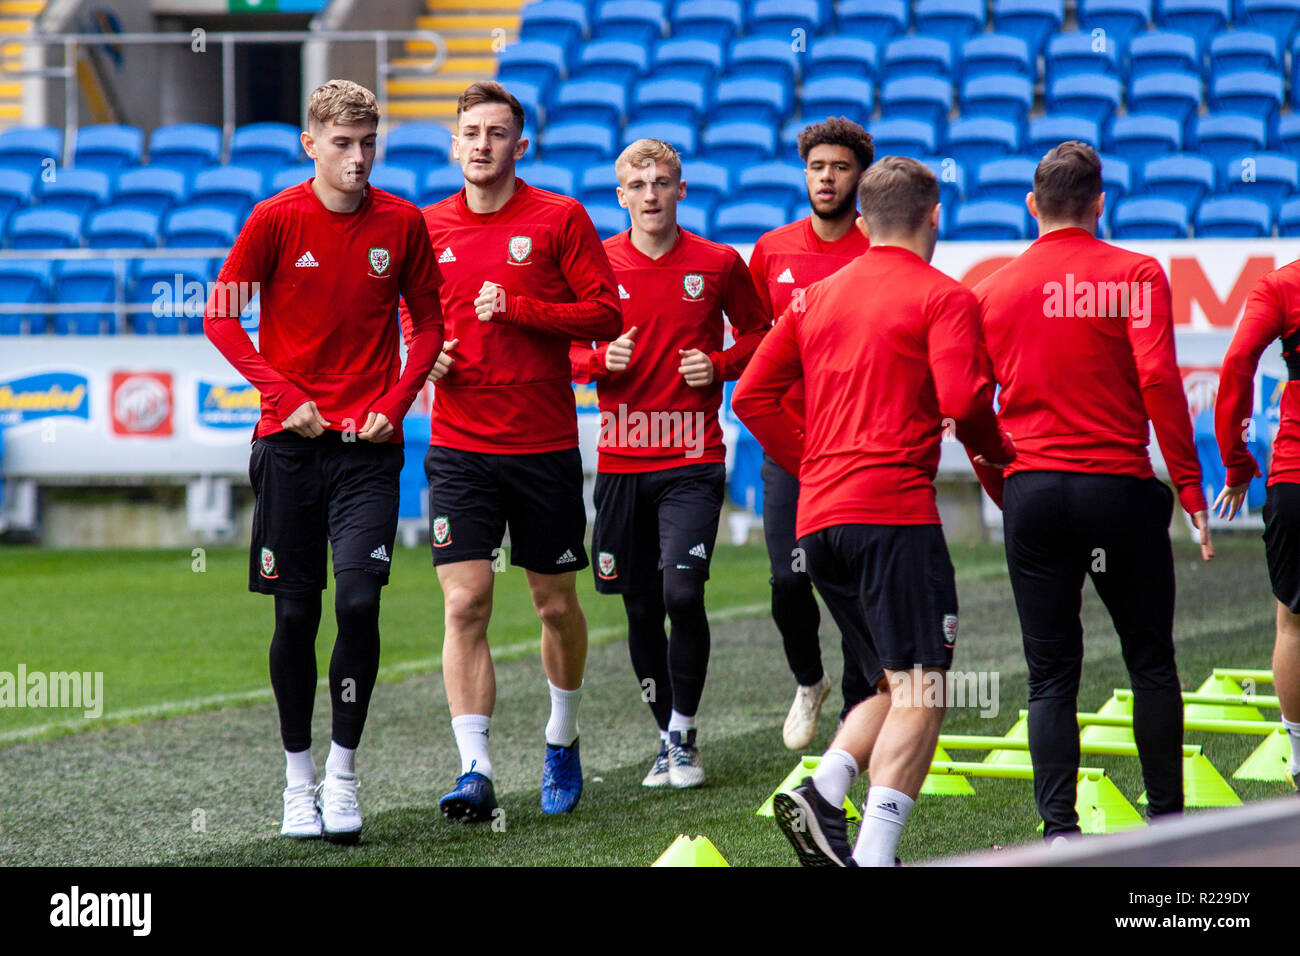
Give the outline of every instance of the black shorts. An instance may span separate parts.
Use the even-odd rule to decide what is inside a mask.
[[[799,544],[806,552],[811,579],[823,595],[832,589],[857,594],[861,617],[853,638],[866,644],[868,653],[860,655],[872,684],[884,676],[875,669],[902,670],[918,667],[950,668],[956,639],[958,607],[954,572],[940,524],[888,525],[851,524],[832,526],[801,538]]]
[[[405,455],[401,444],[343,440],[342,433],[329,431],[314,440],[285,430],[253,441],[249,472],[256,499],[250,551],[249,590],[292,597],[321,591],[327,586],[327,545],[332,549],[334,572],[361,570],[381,575],[387,584],[398,520],[399,478]]]
[[[470,560],[494,560],[498,555],[508,526],[512,544],[509,563],[538,573],[555,574],[581,570],[589,565],[585,547],[586,519],[581,458],[577,448],[530,454],[489,454],[431,445],[424,461],[430,492],[430,541],[435,566]]]
[[[721,463],[702,463],[643,473],[597,475],[593,494],[597,511],[592,546],[597,558],[594,569],[597,592],[609,594],[633,593],[661,588],[658,572],[670,567],[701,572],[707,580],[725,492],[725,465]]]
[[[1268,486],[1263,511],[1267,566],[1273,593],[1293,614],[1300,613],[1300,484],[1280,482]]]

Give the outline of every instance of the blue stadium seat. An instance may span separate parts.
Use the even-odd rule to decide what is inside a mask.
[[[14,175],[25,176],[29,188],[38,182],[41,208],[65,210],[83,218],[91,209],[107,203],[110,193],[110,182],[109,175],[99,170],[75,167],[58,170],[54,178],[48,181],[43,177],[33,177],[20,173]]]
[[[14,249],[59,249],[74,248],[80,245],[82,219],[75,214],[62,210],[46,210],[38,207],[19,211],[13,214],[8,225],[8,245]]]
[[[615,143],[615,131],[609,127],[585,123],[567,123],[563,124],[550,124],[542,131],[540,147],[541,158],[550,163],[580,167],[604,160],[612,160],[616,154]]]
[[[1245,23],[1270,35],[1276,37],[1284,45],[1288,44],[1300,28],[1300,0],[1241,0]]]
[[[1105,142],[1106,149],[1116,154],[1139,168],[1147,161],[1155,157],[1177,152],[1183,147],[1183,127],[1178,121],[1167,116],[1151,113],[1131,114],[1116,117],[1109,126]]]
[[[1007,74],[982,76],[964,81],[960,89],[959,102],[961,111],[964,116],[978,115],[1004,119],[1022,126],[1034,102],[1033,82],[1022,76]]]
[[[1027,193],[1032,192],[1037,160],[1021,156],[1015,156],[985,162],[977,168],[974,185],[971,192],[971,198],[981,200],[998,200],[1015,204],[1023,204]]]
[[[1002,119],[982,117],[964,117],[952,122],[948,127],[946,141],[946,152],[968,169],[975,169],[982,163],[1016,152],[1019,148],[1020,126]]]
[[[1145,163],[1142,173],[1145,195],[1156,198],[1172,199],[1192,209],[1207,195],[1215,191],[1215,171],[1213,163],[1202,157],[1191,154],[1175,154],[1154,158]]]
[[[66,260],[59,262],[56,270],[57,280],[53,284],[54,301],[61,305],[101,306],[97,309],[88,308],[83,312],[66,312],[53,314],[53,331],[58,334],[95,335],[119,331],[114,307],[118,299],[117,290],[116,265],[112,260],[93,259],[89,260]]]
[[[449,161],[451,146],[451,132],[440,123],[426,122],[406,122],[391,129],[387,134],[383,159],[387,165],[405,168],[414,172],[419,179],[423,179],[431,169],[444,165]]]
[[[1027,238],[1029,234],[1029,216],[1023,201],[1016,203],[993,200],[965,202],[956,211],[948,229],[948,239],[961,241],[970,240],[1014,240]]]
[[[881,91],[882,117],[887,118],[904,118],[919,119],[941,128],[951,110],[953,95],[952,83],[944,79],[935,77],[913,76],[889,80],[883,86]]]
[[[460,191],[465,185],[463,173],[459,165],[453,163],[441,168],[436,168],[430,171],[425,180],[423,194],[419,203],[423,206],[432,205]]]
[[[533,84],[543,90],[549,90],[567,76],[567,62],[565,48],[560,44],[551,41],[535,40],[508,44],[498,55],[498,80],[509,88],[515,81]]]
[[[0,259],[0,303],[7,305],[34,305],[48,303],[53,267],[53,260],[28,260]],[[0,335],[43,334],[49,317],[43,313],[0,313]]]
[[[702,139],[702,157],[736,169],[766,161],[774,157],[776,150],[776,132],[772,127],[749,122],[723,122],[709,125],[704,131]]]
[[[74,154],[74,165],[83,168],[95,169],[108,173],[112,173],[129,166],[137,165],[142,161],[144,146],[144,134],[138,127],[115,124],[103,124],[83,127],[77,131]]]
[[[1112,219],[1112,235],[1117,239],[1180,239],[1188,237],[1189,213],[1187,206],[1172,200],[1155,198],[1128,198],[1116,204]]]
[[[570,167],[543,162],[537,162],[516,167],[518,176],[534,187],[572,197],[576,197],[575,173]]]
[[[741,171],[736,183],[737,199],[748,202],[759,202],[788,208],[791,204],[805,201],[807,196],[807,184],[803,166],[781,162],[771,162],[747,168]]]
[[[703,160],[692,160],[684,163],[683,178],[687,185],[687,197],[685,202],[697,207],[710,215],[716,206],[730,195],[730,173],[726,166]]]
[[[587,37],[590,28],[587,8],[583,3],[569,2],[565,0],[542,0],[542,2],[528,3],[522,8],[519,37],[521,41],[542,41],[558,45],[568,51],[574,49],[579,41]]]
[[[993,24],[996,31],[1017,36],[1027,44],[1031,55],[1038,56],[1051,34],[1060,30],[1064,21],[1064,0],[993,0]]]
[[[630,124],[626,127],[622,136],[621,145],[625,147],[636,140],[643,138],[660,139],[672,145],[683,158],[695,155],[698,149],[696,126],[678,122],[660,121],[646,121]]]
[[[1300,198],[1285,201],[1280,210],[1278,217],[1278,227],[1279,235],[1285,237],[1300,237]]]
[[[678,225],[683,229],[692,233],[708,238],[710,233],[708,214],[702,209],[692,205],[688,201],[684,201],[678,205],[676,210]]]
[[[205,284],[215,278],[216,269],[210,260],[199,258],[150,258],[134,262],[128,277],[126,296],[128,302],[134,305],[152,305],[148,312],[133,312],[129,320],[135,334],[177,335],[183,331],[193,334],[202,332],[203,312],[184,290],[193,283]],[[180,296],[176,291],[179,282]]]
[[[779,136],[778,158],[790,161],[795,161],[800,159],[798,152],[798,137],[806,127],[814,122],[813,118],[796,117],[788,120],[782,125]]]
[[[192,190],[185,201],[194,205],[209,206],[230,211],[242,222],[254,204],[266,196],[265,178],[259,169],[230,165],[201,171],[195,176]],[[376,179],[376,173],[383,175],[385,167],[377,163],[372,169],[369,181],[381,189],[388,188]],[[413,186],[416,175],[408,170],[402,170],[409,175]]]
[[[36,176],[29,172],[17,169],[0,168],[0,233],[2,235],[9,218],[16,210],[24,206],[32,196]]]
[[[742,5],[734,0],[680,0],[674,6],[671,17],[672,37],[677,38],[706,40],[714,44],[727,45],[741,32],[744,22]]]
[[[874,90],[869,80],[851,76],[831,76],[804,82],[801,106],[804,117],[843,116],[860,124],[864,124],[870,116],[874,107]]]
[[[1273,210],[1268,204],[1252,199],[1232,196],[1211,198],[1200,204],[1195,217],[1196,236],[1202,238],[1257,238],[1271,236],[1273,229]]]
[[[711,238],[718,242],[729,244],[740,244],[753,243],[763,234],[787,223],[786,207],[762,203],[743,201],[721,204],[714,213]]]
[[[577,64],[572,74],[573,78],[601,79],[619,83],[626,87],[632,86],[649,68],[649,48],[643,45],[622,40],[602,40],[587,43],[582,46]]]
[[[1164,115],[1185,126],[1199,108],[1201,100],[1201,84],[1199,76],[1173,73],[1147,74],[1129,84],[1128,101],[1130,113],[1151,113]]]
[[[553,97],[558,84],[545,88],[521,79],[513,79],[503,84],[520,104],[525,113],[525,127],[530,128],[534,125],[543,125],[551,120],[547,104]]]
[[[1240,114],[1206,114],[1196,117],[1194,143],[1198,151],[1221,168],[1232,158],[1264,150],[1267,142],[1267,128],[1265,122],[1257,117]]]
[[[1236,112],[1259,117],[1271,124],[1280,110],[1284,100],[1283,79],[1281,72],[1248,71],[1217,75],[1212,80],[1209,101],[1211,108],[1220,112]]]
[[[158,243],[160,218],[158,214],[128,207],[110,206],[92,213],[86,218],[84,231],[88,248],[109,249],[139,249],[155,247]]]
[[[1243,71],[1282,71],[1283,65],[1280,45],[1277,38],[1269,34],[1247,30],[1230,30],[1212,37],[1209,48],[1210,72],[1212,76]]]
[[[596,5],[592,31],[592,40],[620,40],[642,45],[648,49],[655,42],[663,37],[667,17],[664,3],[654,0],[607,0]]]
[[[918,32],[940,37],[956,48],[968,37],[983,30],[986,22],[985,0],[915,0],[913,7]]]
[[[1129,45],[1129,81],[1155,73],[1184,73],[1199,75],[1201,71],[1200,55],[1195,36],[1169,31],[1151,31],[1134,37]]]
[[[630,225],[628,212],[616,204],[596,204],[586,207],[586,211],[590,217],[600,238],[604,240],[628,229]]]
[[[52,168],[61,162],[63,143],[63,130],[50,127],[14,127],[0,132],[0,167],[26,170],[38,175],[44,168]]]
[[[1103,189],[1106,194],[1107,216],[1117,202],[1125,197],[1132,191],[1133,185],[1132,167],[1124,158],[1103,153],[1098,155],[1102,162]]]
[[[1300,191],[1300,164],[1290,157],[1273,153],[1263,153],[1245,157],[1238,157],[1228,162],[1222,182],[1230,193],[1263,201],[1276,210],[1288,199]]]
[[[797,30],[802,30],[805,39],[821,32],[825,19],[825,11],[819,0],[759,0],[751,6],[748,24],[748,34],[778,37],[789,43]]]
[[[707,95],[703,84],[692,80],[678,79],[652,79],[635,85],[629,117],[632,122],[647,121],[665,121],[680,122],[698,126],[703,119],[708,105]]]
[[[940,200],[950,212],[956,205],[966,197],[966,179],[965,168],[952,157],[926,157],[921,160],[935,173],[940,189]]]
[[[217,164],[220,160],[222,140],[221,130],[213,125],[197,123],[181,123],[156,128],[149,136],[149,166],[170,168],[180,171],[189,177],[199,170]]]
[[[965,41],[961,47],[959,75],[967,81],[980,76],[1014,74],[1035,80],[1037,69],[1036,56],[1024,39],[1018,36],[988,33],[978,35]]]
[[[854,36],[826,36],[816,38],[811,44],[805,69],[805,81],[828,76],[854,75],[874,81],[879,75],[879,55],[877,46],[869,40]]]
[[[301,161],[303,157],[299,130],[287,124],[277,123],[258,123],[237,128],[233,135],[230,159],[231,164],[261,169],[265,175],[270,175],[283,166]]]
[[[1056,79],[1050,83],[1046,99],[1048,111],[1090,118],[1103,126],[1118,109],[1121,100],[1122,86],[1119,80],[1113,77],[1095,74],[1076,74]]]
[[[654,79],[684,79],[710,86],[722,70],[725,58],[723,46],[711,41],[699,39],[678,39],[674,38],[660,43],[654,52]]]
[[[1293,154],[1300,152],[1300,113],[1291,112],[1282,114],[1278,119],[1275,127],[1271,132],[1270,143],[1272,150]]]
[[[889,155],[899,155],[917,158],[932,155],[936,152],[939,140],[937,132],[933,124],[914,119],[881,119],[870,123],[869,128],[877,158]]]
[[[587,168],[581,176],[577,198],[585,206],[617,204],[617,191],[620,184],[615,163],[600,163]],[[688,194],[690,189],[688,184]]]
[[[315,174],[315,167],[313,162],[284,167],[275,174],[270,181],[269,194],[273,196],[287,189],[313,178]]]
[[[1115,41],[1108,36],[1095,38],[1090,34],[1077,31],[1072,31],[1055,35],[1048,41],[1045,57],[1045,78],[1048,84],[1061,78],[1078,74],[1104,74],[1110,76],[1119,76],[1119,52]]]
[[[1196,38],[1203,48],[1210,36],[1222,30],[1232,19],[1230,0],[1160,0],[1156,13],[1156,21],[1161,27],[1190,34]]]
[[[735,41],[729,50],[727,72],[732,77],[754,77],[778,81],[792,90],[799,77],[800,55],[795,52],[790,42],[766,37],[754,37]]]
[[[416,203],[420,196],[419,179],[415,171],[402,167],[377,162],[372,168],[368,180],[373,187],[390,193],[412,203]],[[198,193],[196,184],[196,191],[190,202],[214,205],[225,208],[221,202],[210,202],[208,197]],[[247,215],[246,211],[241,220]]]
[[[774,80],[749,77],[725,77],[715,88],[713,102],[717,113],[733,121],[744,121],[768,124],[775,126],[791,111],[790,93],[791,87]]]
[[[882,76],[890,81],[906,76],[949,77],[953,75],[953,50],[950,44],[939,38],[915,35],[895,37],[885,48]]]
[[[172,207],[185,201],[188,191],[186,184],[186,174],[175,168],[146,166],[126,170],[118,174],[113,189],[112,203],[118,207],[127,207],[162,215]]]
[[[1049,115],[1029,120],[1026,151],[1031,154],[1041,156],[1051,149],[1064,142],[1075,140],[1082,141],[1096,148],[1100,147],[1100,126],[1090,118],[1065,115]]]
[[[869,38],[878,45],[886,43],[894,35],[906,32],[908,28],[910,4],[902,0],[841,0],[837,7],[837,14],[840,33]]]
[[[1152,0],[1079,0],[1077,15],[1080,29],[1089,32],[1100,28],[1114,40],[1120,49],[1124,49],[1134,35],[1146,29],[1151,20]]]
[[[218,248],[232,245],[238,233],[240,220],[225,210],[199,206],[187,206],[172,211],[166,217],[163,233],[166,246],[174,248]]]
[[[623,125],[627,107],[627,89],[619,83],[602,80],[570,80],[560,85],[548,115],[548,123],[580,122],[606,126],[616,129]]]

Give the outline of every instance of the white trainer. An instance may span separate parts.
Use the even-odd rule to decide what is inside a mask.
[[[830,692],[831,684],[829,677],[824,673],[822,678],[817,684],[810,686],[799,685],[783,727],[783,741],[788,750],[799,751],[805,749],[814,739],[821,709]]]
[[[670,733],[670,744],[668,753],[669,773],[669,782],[672,787],[680,789],[697,787],[703,784],[705,776],[695,742],[696,738],[696,729],[690,729],[684,740],[681,733],[675,731]]]
[[[283,790],[284,811],[281,835],[296,839],[316,839],[322,836],[322,818],[316,803],[316,787],[313,783],[295,787],[288,787]]]
[[[329,773],[318,789],[318,800],[321,811],[324,838],[332,842],[343,843],[355,843],[363,826],[357,800],[359,781],[357,774],[339,773]]]
[[[654,788],[670,785],[670,775],[669,752],[665,747],[658,753],[649,772],[642,782],[642,786]]]

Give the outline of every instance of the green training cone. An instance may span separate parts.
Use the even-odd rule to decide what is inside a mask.
[[[1111,727],[1090,725],[1084,727],[1080,734],[1081,741],[1091,743],[1117,743],[1136,744],[1131,727]],[[1109,716],[1133,716],[1132,695],[1122,697],[1114,693],[1099,709],[1097,713]]]
[[[920,793],[927,795],[960,796],[975,795],[975,790],[966,778],[955,774],[938,774],[930,773],[925,777]],[[935,753],[932,759],[937,762],[949,762],[951,758],[942,747],[936,746]]]
[[[656,867],[729,867],[728,863],[711,841],[703,835],[691,836],[679,835],[651,866]]]
[[[1076,806],[1081,832],[1085,834],[1101,834],[1119,832],[1145,826],[1145,822],[1140,814],[1127,800],[1111,780],[1103,773],[1081,773],[1078,780]],[[1040,822],[1039,831],[1044,828]]]
[[[1291,746],[1286,729],[1279,729],[1268,735],[1233,774],[1234,779],[1268,781],[1286,781],[1290,779],[1287,769],[1291,751]]]
[[[1221,720],[1265,720],[1264,715],[1255,707],[1245,702],[1241,704],[1186,704],[1184,710],[1184,720],[1216,719]],[[1211,674],[1195,692],[1199,693],[1228,695],[1242,697],[1244,701],[1248,696],[1241,685],[1231,676]]]
[[[984,763],[1008,766],[1032,766],[1032,760],[1027,750],[993,750],[988,753],[984,759]],[[1028,728],[1027,717],[1020,717],[1010,730],[1004,736],[1008,739],[1028,741]]]
[[[820,763],[820,756],[814,756],[804,755],[795,767],[757,810],[755,815],[762,817],[774,817],[774,798],[776,794],[791,790],[800,784],[804,776],[811,776]],[[849,821],[860,822],[861,816],[851,800],[846,795],[843,806]]]
[[[1241,799],[1213,765],[1203,754],[1185,755],[1183,761],[1183,779],[1184,803],[1186,807],[1216,807],[1241,805]],[[1147,793],[1143,792],[1138,800],[1139,806],[1148,804]]]

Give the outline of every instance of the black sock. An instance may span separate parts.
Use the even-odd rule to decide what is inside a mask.
[[[330,689],[332,704],[332,740],[345,748],[355,749],[360,741],[378,671],[380,655],[379,614],[381,576],[362,570],[347,570],[337,574],[335,608],[338,632],[330,662]]]
[[[311,744],[311,719],[317,679],[317,671],[314,645],[321,613],[321,601],[318,593],[304,598],[275,596],[275,629],[269,652],[270,677],[278,708],[283,746],[286,751],[297,752],[309,749]]]

